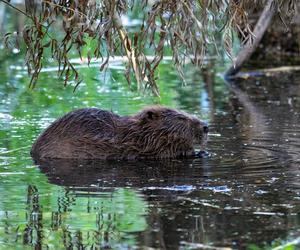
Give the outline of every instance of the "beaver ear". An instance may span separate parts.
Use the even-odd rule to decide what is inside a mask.
[[[147,119],[152,120],[153,120],[153,119],[155,115],[153,111],[147,111],[146,115]]]
[[[153,120],[157,119],[159,115],[158,114],[158,113],[150,110],[146,112],[146,118],[149,120]]]

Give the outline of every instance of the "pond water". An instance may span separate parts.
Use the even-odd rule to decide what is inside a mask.
[[[129,91],[124,79],[122,65],[116,65],[107,71],[105,76],[95,68],[84,68],[80,71],[85,80],[74,94],[71,86],[63,87],[55,72],[50,68],[42,73],[36,89],[32,90],[27,89],[28,79],[20,57],[6,58],[0,69],[1,82],[0,87],[0,244],[3,249],[17,248],[22,249],[40,248],[61,249],[105,248],[110,249],[193,249],[226,247],[236,249],[266,249],[280,245],[290,245],[299,246],[300,228],[300,172],[299,168],[300,138],[300,74],[282,75],[275,77],[240,80],[226,84],[223,79],[212,73],[222,69],[202,71],[189,70],[187,76],[188,86],[182,86],[180,81],[170,70],[170,65],[166,63],[160,67],[160,83],[161,98]],[[211,129],[207,150],[211,153],[211,158],[163,161],[110,162],[100,161],[63,161],[33,162],[29,154],[31,144],[38,134],[56,118],[75,108],[95,106],[115,111],[120,114],[130,114],[154,102],[187,111],[208,121]]]

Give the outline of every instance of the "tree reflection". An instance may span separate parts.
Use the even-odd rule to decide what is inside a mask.
[[[23,237],[23,244],[33,246],[37,249],[52,247],[57,249],[63,246],[67,249],[77,248],[82,249],[87,247],[98,248],[112,248],[121,242],[125,246],[136,245],[136,237],[135,232],[143,231],[147,227],[144,216],[146,213],[146,204],[142,199],[137,192],[129,189],[119,189],[112,192],[97,192],[78,190],[70,188],[62,189],[55,197],[53,206],[58,211],[50,211],[40,203],[39,191],[36,186],[29,185],[27,195],[27,204],[26,225],[22,233]]]

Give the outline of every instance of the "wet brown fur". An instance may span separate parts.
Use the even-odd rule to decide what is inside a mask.
[[[207,125],[195,117],[176,110],[160,106],[154,106],[145,109],[133,116],[120,116],[111,112],[94,108],[89,108],[76,110],[69,113],[54,122],[40,135],[32,146],[31,156],[41,158],[77,158],[86,159],[90,158],[109,159],[164,158],[172,158],[182,156],[189,156],[194,154],[194,144],[202,144],[206,139],[207,133],[203,133],[203,127]]]

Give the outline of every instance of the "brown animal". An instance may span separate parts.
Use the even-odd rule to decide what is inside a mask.
[[[32,146],[31,155],[38,158],[49,158],[112,159],[122,159],[155,158],[160,159],[194,155],[194,144],[204,144],[207,138],[208,128],[206,124],[195,117],[176,110],[160,106],[155,106],[146,108],[135,115],[131,116],[120,116],[111,112],[95,108],[88,108],[76,110],[69,113],[54,122],[40,135]]]

